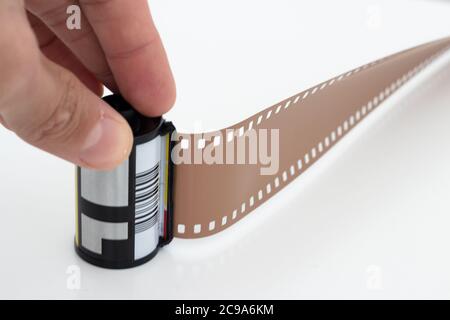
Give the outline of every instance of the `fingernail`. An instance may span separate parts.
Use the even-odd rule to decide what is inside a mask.
[[[82,162],[89,167],[99,169],[112,169],[124,161],[128,156],[130,152],[132,143],[131,129],[128,126],[125,121],[118,121],[107,116],[102,116],[88,134],[82,147],[79,157]]]

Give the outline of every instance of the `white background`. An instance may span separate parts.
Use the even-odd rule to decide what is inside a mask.
[[[75,255],[73,248],[74,222],[74,167],[69,164],[28,146],[6,130],[0,130],[0,298],[340,298],[450,298],[450,233],[450,143],[450,91],[450,53],[388,101],[306,173],[240,223],[219,235],[199,240],[176,240],[160,252],[154,260],[138,268],[118,271],[101,269],[85,263]],[[306,88],[352,68],[396,51],[450,34],[450,4],[446,1],[381,1],[207,0],[151,0],[153,14],[166,45],[178,85],[178,102],[168,116],[181,131],[216,129],[229,125]],[[80,288],[73,287],[73,278],[80,275]]]

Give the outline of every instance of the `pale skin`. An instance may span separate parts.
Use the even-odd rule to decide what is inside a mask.
[[[114,92],[120,92],[134,107],[147,116],[160,116],[173,106],[175,99],[175,85],[164,48],[151,16],[146,0],[0,0],[0,123],[25,141],[41,149],[80,166],[102,170],[113,169],[128,157],[132,147],[132,133],[126,121],[114,110],[101,100],[103,84]],[[66,25],[67,7],[76,2],[82,9],[81,30],[69,30]]]

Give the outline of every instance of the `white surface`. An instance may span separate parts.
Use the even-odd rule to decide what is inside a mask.
[[[0,128],[0,209],[2,221],[0,225],[0,298],[403,298],[450,298],[450,255],[448,251],[450,219],[450,147],[450,110],[449,73],[432,71],[450,69],[450,54],[386,103],[300,178],[237,225],[214,237],[198,240],[176,240],[152,261],[136,269],[116,271],[95,268],[76,257],[73,248],[74,222],[74,167],[22,143],[12,134]],[[348,69],[404,48],[450,34],[450,5],[442,1],[334,1],[237,1],[212,1],[150,0],[168,50],[178,84],[178,103],[169,116],[183,130],[218,128],[231,124],[281,99]],[[80,270],[80,289],[68,273]]]

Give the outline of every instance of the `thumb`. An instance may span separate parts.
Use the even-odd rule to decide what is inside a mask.
[[[70,72],[47,59],[38,51],[29,50],[26,54],[19,54],[2,61],[14,61],[1,67],[9,69],[5,74],[14,75],[0,82],[0,90],[3,94],[0,98],[0,117],[5,126],[14,132],[25,141],[43,150],[81,166],[96,169],[113,169],[128,157],[132,147],[133,140],[131,130],[125,120],[113,109],[87,88]]]

